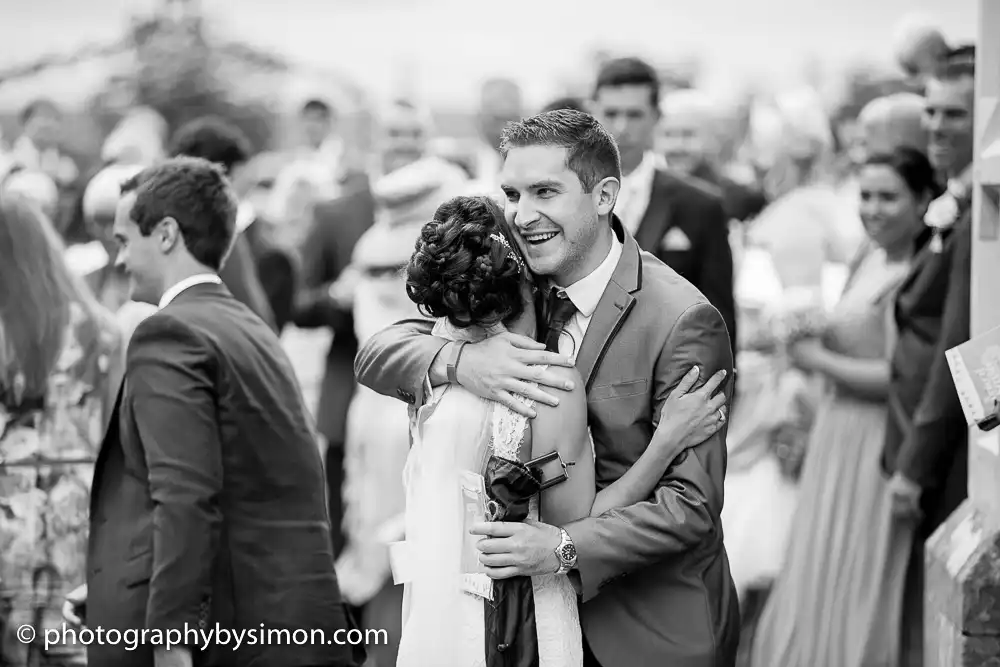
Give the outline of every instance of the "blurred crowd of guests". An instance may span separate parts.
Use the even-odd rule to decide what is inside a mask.
[[[730,423],[725,537],[745,619],[744,661],[759,667],[921,665],[923,542],[965,496],[965,427],[942,351],[968,338],[970,219],[974,51],[950,46],[933,26],[910,26],[898,39],[899,62],[925,93],[883,97],[864,107],[851,143],[843,142],[815,90],[794,90],[754,105],[746,144],[735,163],[721,160],[716,102],[698,90],[663,90],[656,69],[636,57],[611,60],[601,67],[589,99],[555,99],[546,109],[577,108],[595,114],[619,141],[624,178],[615,211],[640,244],[698,287],[725,317],[737,357],[737,394]],[[105,140],[100,169],[85,175],[59,147],[61,111],[43,99],[23,110],[20,135],[2,153],[0,206],[0,664],[24,664],[44,648],[17,643],[11,631],[22,623],[57,626],[63,594],[84,580],[89,479],[132,330],[155,307],[128,300],[128,280],[115,265],[116,242],[111,233],[121,182],[164,156],[195,155],[223,165],[242,197],[236,241],[222,272],[223,283],[282,337],[320,427],[341,589],[369,627],[384,628],[398,642],[403,588],[392,583],[386,544],[401,537],[404,502],[401,475],[409,444],[406,404],[356,386],[352,367],[359,342],[393,321],[418,315],[400,277],[420,229],[441,202],[460,193],[500,197],[499,133],[507,122],[540,110],[526,108],[517,82],[496,78],[481,86],[478,150],[449,149],[427,110],[409,99],[394,100],[379,111],[376,151],[361,163],[346,158],[336,109],[318,97],[300,108],[301,147],[293,153],[254,152],[246,138],[225,118],[208,117],[171,129],[153,109],[134,108]],[[391,645],[369,647],[372,664],[383,667],[396,663]],[[48,648],[49,660],[70,663],[80,654]]]

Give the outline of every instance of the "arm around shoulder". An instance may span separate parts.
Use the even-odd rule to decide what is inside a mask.
[[[378,332],[362,344],[356,357],[354,369],[356,378],[359,383],[380,394],[403,399],[409,403],[419,405],[423,402],[425,380],[436,357],[448,341],[431,335],[434,323],[424,320],[404,320]]]

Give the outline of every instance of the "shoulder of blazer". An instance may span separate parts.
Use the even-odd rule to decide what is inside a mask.
[[[665,170],[657,170],[657,179],[654,184],[658,184],[673,197],[684,203],[694,205],[702,205],[714,202],[721,204],[723,197],[721,188],[706,181],[694,177],[675,174]]]
[[[690,307],[701,303],[708,304],[706,297],[687,280],[682,277],[673,269],[649,252],[641,251],[640,256],[642,281],[640,292],[636,295],[639,300],[654,304],[658,307],[668,303],[671,309],[679,308],[678,314]]]

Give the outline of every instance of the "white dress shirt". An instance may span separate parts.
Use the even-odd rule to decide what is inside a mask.
[[[204,273],[190,276],[180,281],[165,291],[160,300],[159,307],[161,309],[165,307],[175,299],[181,293],[191,287],[201,284],[221,284],[221,280],[219,276],[215,274]]]
[[[656,170],[659,162],[655,153],[647,151],[639,165],[629,175],[623,175],[620,189],[614,210],[627,230],[634,235],[638,229],[649,205]]]
[[[595,311],[613,275],[623,251],[623,245],[615,236],[608,254],[601,264],[588,275],[566,288],[558,288],[576,306],[576,311],[566,324],[559,340],[559,353],[570,357],[575,361]]]

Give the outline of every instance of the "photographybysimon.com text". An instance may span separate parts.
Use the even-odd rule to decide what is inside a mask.
[[[168,648],[175,646],[197,646],[206,651],[212,645],[231,647],[234,651],[243,646],[268,645],[388,645],[388,632],[383,629],[340,629],[329,636],[321,629],[310,629],[266,628],[262,623],[259,628],[227,629],[217,624],[214,628],[190,627],[186,625],[183,629],[124,629],[84,628],[73,627],[63,624],[60,628],[46,628],[41,635],[46,649],[62,645],[79,645],[88,646],[92,644],[122,646],[127,650],[134,650],[143,645],[160,646]],[[34,642],[38,635],[32,625],[21,625],[16,632],[19,642],[26,644]]]

